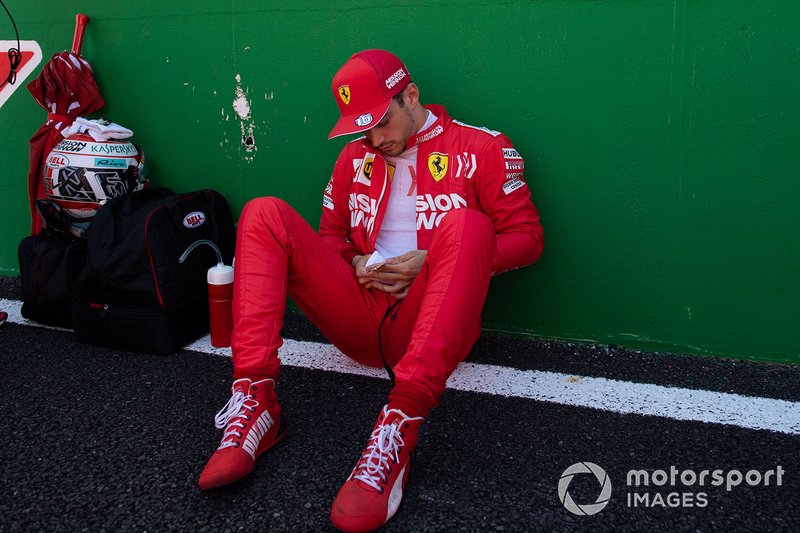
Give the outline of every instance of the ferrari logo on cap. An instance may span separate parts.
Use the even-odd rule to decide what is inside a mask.
[[[339,96],[345,105],[349,105],[350,101],[350,92],[349,85],[343,85],[338,88],[338,92]]]
[[[448,168],[448,155],[436,152],[433,152],[428,158],[428,167],[435,181],[441,181],[446,175]]]

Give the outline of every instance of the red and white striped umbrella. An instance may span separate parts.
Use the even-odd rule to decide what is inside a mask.
[[[43,176],[45,160],[50,152],[63,138],[62,133],[78,116],[85,116],[103,107],[105,102],[96,83],[91,65],[80,54],[83,36],[88,17],[80,14],[76,16],[76,25],[72,51],[54,54],[44,66],[42,72],[26,86],[38,104],[48,112],[47,119],[30,140],[30,168],[28,177],[29,195],[32,222],[31,234],[37,234],[41,232],[43,224],[34,204],[37,199],[46,197]]]

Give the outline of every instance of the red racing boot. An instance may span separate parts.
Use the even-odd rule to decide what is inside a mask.
[[[363,532],[372,531],[382,526],[396,513],[402,499],[403,491],[409,472],[409,459],[416,446],[419,428],[424,421],[423,417],[409,417],[401,411],[384,406],[373,431],[369,443],[348,479],[341,488],[331,508],[331,519],[334,526],[344,532]]]
[[[207,464],[197,483],[202,490],[212,489],[229,484],[245,476],[253,470],[256,458],[273,446],[285,436],[285,430],[281,416],[281,408],[277,401],[272,378],[255,382],[245,378],[234,381],[232,388],[232,396],[215,418],[215,426],[220,429],[225,428],[221,443]]]

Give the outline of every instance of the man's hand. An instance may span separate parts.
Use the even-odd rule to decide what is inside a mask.
[[[371,255],[360,255],[353,258],[352,263],[356,271],[357,278],[360,284],[369,289],[376,289],[386,293],[388,286],[379,282],[377,277],[378,271],[373,269],[368,271],[365,266]]]
[[[365,266],[369,256],[356,256],[353,260],[353,264],[356,269],[356,274],[361,284],[368,288],[379,290],[400,299],[404,298],[407,294],[410,286],[420,271],[427,253],[425,250],[414,250],[397,257],[387,259],[386,264],[374,270],[367,271]]]
[[[356,275],[360,284],[368,287],[369,288],[372,281],[369,277],[369,272],[366,271],[366,264],[370,256],[368,255],[358,255],[353,258],[352,263],[356,271]]]

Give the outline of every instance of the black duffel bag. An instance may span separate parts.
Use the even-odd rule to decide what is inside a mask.
[[[72,317],[77,340],[87,343],[161,354],[172,353],[208,331],[207,270],[218,262],[212,247],[202,246],[191,252],[182,264],[179,257],[197,240],[209,240],[218,246],[226,263],[230,265],[234,252],[235,231],[230,206],[218,192],[209,189],[178,195],[163,187],[153,187],[113,199],[98,211],[87,233],[88,246],[86,268],[75,285],[72,296]]]
[[[83,270],[86,258],[86,241],[62,234],[40,234],[26,237],[19,243],[18,254],[23,302],[21,310],[22,317],[47,325],[68,328],[72,328],[71,301],[71,293],[74,284]]]

